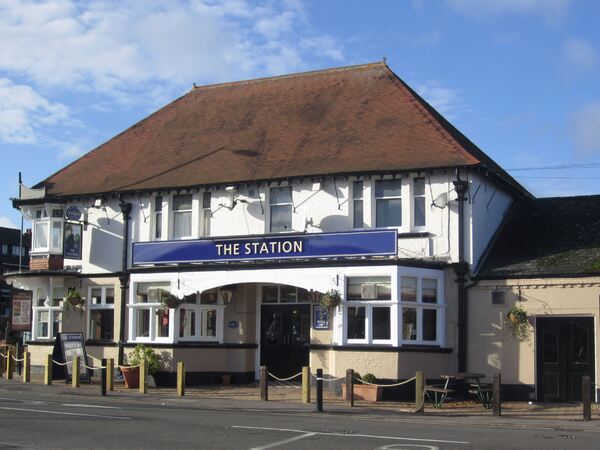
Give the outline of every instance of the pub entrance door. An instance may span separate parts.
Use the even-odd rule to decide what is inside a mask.
[[[310,304],[274,304],[261,306],[261,335],[260,364],[268,367],[268,371],[280,378],[286,378],[301,372],[303,366],[308,366],[309,360],[310,328]]]
[[[543,317],[536,320],[537,373],[538,400],[549,401],[581,401],[582,376],[589,375],[592,382],[594,382],[594,363],[595,359],[594,344],[594,320],[590,317],[563,317],[559,318]],[[591,394],[596,389],[590,389]]]

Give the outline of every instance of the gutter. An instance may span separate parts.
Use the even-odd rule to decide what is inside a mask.
[[[122,259],[122,270],[119,274],[120,286],[120,319],[119,330],[118,353],[118,364],[123,366],[124,362],[125,326],[127,290],[129,283],[128,261],[129,231],[130,215],[132,208],[132,204],[121,201],[119,205],[123,216],[123,236]]]
[[[458,349],[457,353],[458,365],[458,372],[466,372],[467,352],[467,288],[465,284],[469,267],[465,260],[464,249],[465,243],[464,232],[464,205],[466,198],[465,194],[468,188],[468,182],[460,179],[460,171],[456,171],[457,178],[453,183],[457,194],[458,210],[458,235],[459,255],[458,262],[453,265],[454,270],[457,277],[456,281],[458,285],[458,318],[457,322],[458,334]]]

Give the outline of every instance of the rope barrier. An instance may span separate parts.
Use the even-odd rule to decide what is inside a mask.
[[[129,368],[133,369],[137,368],[141,366],[140,364],[132,366],[130,365],[123,365],[125,366],[117,365],[117,366],[119,369],[124,368]]]
[[[52,363],[56,364],[60,366],[65,366],[69,364],[72,364],[72,360],[70,361],[68,361],[64,363],[58,362],[52,359]]]
[[[325,377],[320,378],[316,377],[316,375],[311,373],[312,378],[313,377],[318,381],[320,380],[328,382],[336,381],[347,378],[345,376],[334,378],[323,378]]]
[[[403,385],[413,381],[417,378],[413,377],[409,379],[402,382],[392,384],[388,384],[384,385],[380,384],[370,383],[363,380],[355,377],[354,380],[363,384],[374,386],[385,387],[395,387]]]
[[[25,358],[24,357],[20,359],[17,358],[13,355],[11,355],[12,359],[16,362],[21,362],[25,360]]]
[[[105,366],[101,366],[97,367],[89,366],[85,364],[83,364],[84,367],[90,370],[97,370],[104,369],[107,367]]]
[[[267,372],[269,376],[270,376],[276,380],[282,382],[291,380],[303,374],[300,371],[299,373],[288,378],[279,378],[269,372]]]
[[[9,358],[8,357],[8,355],[3,355],[5,354],[0,353],[0,356],[4,358],[5,359]]]

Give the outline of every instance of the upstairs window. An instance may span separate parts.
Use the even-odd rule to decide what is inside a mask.
[[[46,206],[46,207],[35,210],[33,225],[33,245],[32,251],[37,252],[46,252],[56,254],[61,254],[63,250],[63,238],[64,216],[62,208],[58,207]]]
[[[162,233],[163,203],[163,196],[156,196],[154,200],[154,240],[161,240],[163,235]]]
[[[173,211],[172,215],[173,219],[173,232],[172,234],[174,239],[188,238],[192,237],[192,194],[185,194],[183,195],[173,195]]]
[[[402,215],[401,180],[377,180],[375,183],[376,222],[376,227],[400,227],[402,224]]]
[[[358,229],[364,228],[364,219],[363,196],[363,181],[354,181],[352,187],[353,209],[353,228]]]
[[[1,246],[2,250],[2,254],[8,254],[8,245],[6,244],[2,244]]]
[[[270,232],[273,233],[292,231],[292,200],[291,187],[279,187],[270,189],[269,203],[270,207]]]
[[[414,227],[422,227],[426,225],[425,196],[425,178],[415,178],[413,181],[413,223]]]
[[[211,206],[211,202],[212,198],[210,192],[204,192],[202,198],[202,228],[203,236],[210,236],[210,224],[212,215]]]

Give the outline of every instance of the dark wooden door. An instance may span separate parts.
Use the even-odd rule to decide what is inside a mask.
[[[261,365],[265,365],[271,373],[280,378],[288,377],[300,372],[303,366],[307,366],[309,361],[310,327],[310,305],[295,304],[291,305],[261,305]]]
[[[538,318],[536,324],[537,366],[538,400],[551,401],[581,401],[582,376],[588,375],[594,383],[594,357],[593,318]],[[589,392],[595,392],[592,388]]]

